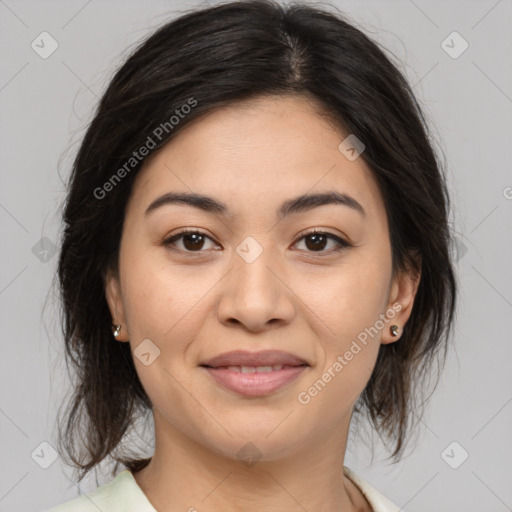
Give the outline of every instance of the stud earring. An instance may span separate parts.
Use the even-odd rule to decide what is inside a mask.
[[[393,336],[398,336],[398,332],[399,328],[398,325],[393,325],[390,327],[390,331],[392,335]]]
[[[120,334],[121,329],[121,325],[119,324],[115,325],[112,325],[113,336],[116,337]]]

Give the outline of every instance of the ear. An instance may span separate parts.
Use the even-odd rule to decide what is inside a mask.
[[[391,318],[382,332],[381,341],[382,344],[388,344],[399,340],[405,326],[411,314],[421,277],[421,261],[416,258],[418,262],[418,270],[398,271],[391,284],[388,307],[387,311],[391,310],[395,312],[395,316]],[[393,336],[389,330],[392,325],[398,325],[398,336]]]
[[[124,309],[120,284],[117,274],[110,268],[106,271],[105,282],[105,293],[111,316],[113,325],[121,325],[121,329],[119,334],[115,339],[116,341],[127,342],[129,341],[129,334]]]

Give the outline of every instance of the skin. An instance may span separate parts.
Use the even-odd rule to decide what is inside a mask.
[[[130,343],[132,351],[146,338],[159,348],[161,354],[147,366],[134,356],[137,373],[152,403],[155,426],[155,452],[151,463],[133,476],[157,511],[287,511],[321,510],[326,512],[372,510],[358,488],[341,473],[354,403],[364,389],[375,365],[380,345],[398,341],[388,330],[393,323],[402,329],[410,315],[420,276],[405,273],[392,276],[390,243],[385,207],[377,183],[362,157],[350,162],[337,147],[348,134],[321,115],[318,105],[300,96],[259,98],[226,107],[195,120],[147,161],[135,180],[127,207],[121,242],[118,273],[109,272],[106,281],[106,296],[114,323],[123,326],[117,340]],[[235,349],[249,350],[280,349],[296,354],[311,364],[298,378],[270,396],[246,397],[220,387],[199,364],[214,356]],[[296,397],[318,380],[364,329],[371,326],[396,303],[401,309],[308,404],[301,404]],[[365,217],[345,205],[324,205],[280,219],[275,215],[282,202],[299,195],[333,190],[351,195],[366,209]],[[210,196],[228,205],[229,215],[225,217],[182,204],[164,205],[145,216],[145,209],[158,197],[169,192],[193,192]],[[302,233],[313,228],[339,236],[353,245],[335,253],[336,241],[329,238],[319,249]],[[248,235],[254,238],[264,251],[250,264],[235,251]],[[201,245],[183,237],[168,247],[162,242],[183,228],[194,228],[206,234]],[[256,446],[262,458],[250,468],[236,454],[249,442]]]

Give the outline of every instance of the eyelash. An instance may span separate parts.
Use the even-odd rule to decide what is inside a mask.
[[[304,233],[300,233],[297,243],[310,235],[323,235],[335,241],[338,245],[338,247],[329,251],[321,250],[323,251],[306,251],[316,255],[330,254],[339,252],[352,246],[353,245],[336,235],[328,232],[320,231],[314,229]],[[164,240],[162,245],[171,246],[178,240],[184,236],[190,234],[196,234],[201,235],[213,241],[207,234],[197,230],[185,229]],[[192,251],[177,249],[175,247],[171,247],[172,250],[176,250],[190,254],[199,253],[207,252],[203,250]]]

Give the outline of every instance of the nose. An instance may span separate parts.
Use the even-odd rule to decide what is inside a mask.
[[[284,325],[290,322],[295,315],[294,296],[285,272],[270,249],[265,249],[254,261],[246,260],[237,253],[233,253],[233,263],[230,273],[220,282],[221,290],[217,313],[219,321],[229,326],[235,325],[242,325],[251,332],[256,332]]]

